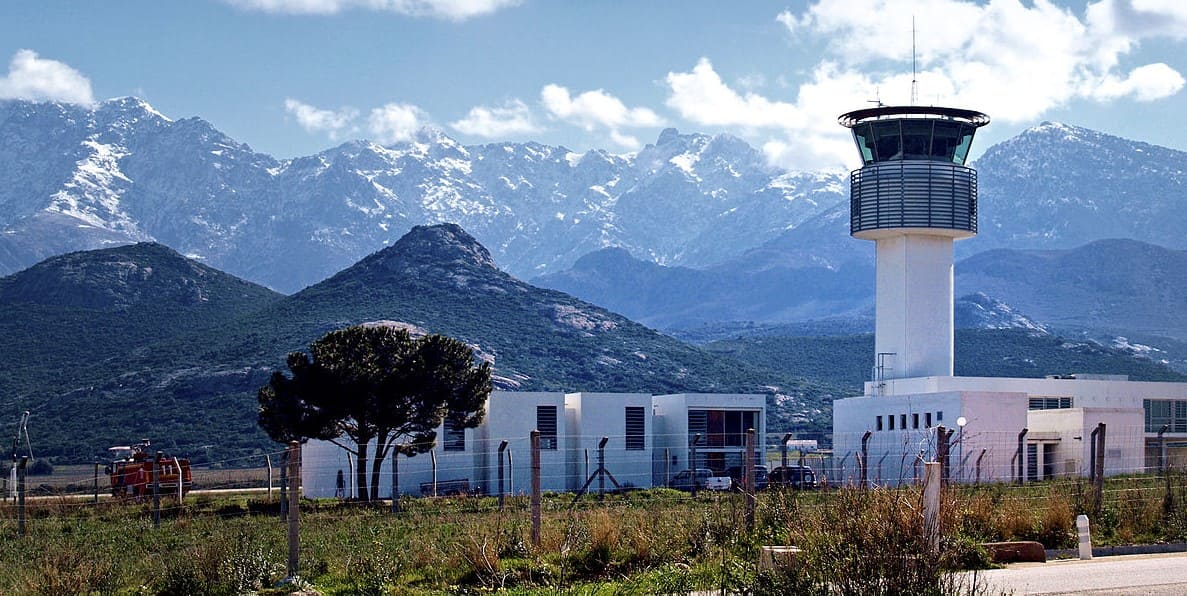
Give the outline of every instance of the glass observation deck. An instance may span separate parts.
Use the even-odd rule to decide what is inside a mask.
[[[847,113],[838,118],[841,125],[851,128],[865,167],[851,172],[851,234],[860,238],[874,239],[887,233],[877,231],[907,228],[919,228],[954,237],[969,237],[976,234],[976,171],[964,166],[976,129],[990,122],[988,116],[977,111],[940,107],[902,106],[870,108]]]

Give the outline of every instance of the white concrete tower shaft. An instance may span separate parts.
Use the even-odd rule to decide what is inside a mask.
[[[976,235],[976,171],[964,165],[976,129],[990,120],[979,112],[949,108],[908,106],[871,108],[841,115],[840,122],[851,129],[865,165],[851,173],[851,234],[856,238],[876,241],[876,318],[874,380],[930,376],[952,376],[954,372],[953,255],[954,241]]]

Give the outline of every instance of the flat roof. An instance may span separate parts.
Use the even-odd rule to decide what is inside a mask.
[[[990,122],[989,115],[973,110],[932,106],[880,106],[873,108],[867,108],[848,112],[838,117],[838,122],[842,125],[850,128],[864,121],[902,117],[938,118],[958,120],[969,123],[976,127],[984,126]]]

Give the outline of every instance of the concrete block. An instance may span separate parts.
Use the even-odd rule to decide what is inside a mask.
[[[775,570],[785,568],[794,565],[801,552],[800,548],[792,546],[761,546],[760,557],[758,567],[760,571],[765,570]]]

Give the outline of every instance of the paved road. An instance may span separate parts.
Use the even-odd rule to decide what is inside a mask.
[[[977,583],[986,582],[993,593],[1036,594],[1069,594],[1124,595],[1135,594],[1178,595],[1187,594],[1187,553],[1099,557],[1088,561],[1074,560],[1019,564],[979,573]]]

